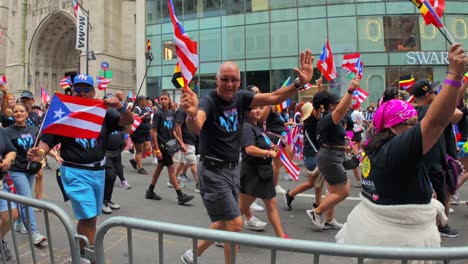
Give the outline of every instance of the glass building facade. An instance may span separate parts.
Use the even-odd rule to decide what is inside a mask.
[[[309,49],[313,52],[316,62],[327,39],[330,43],[339,76],[328,84],[331,90],[342,94],[349,83],[341,66],[343,55],[349,53],[360,52],[364,68],[364,74],[361,86],[370,93],[370,98],[365,103],[376,102],[385,88],[398,85],[399,76],[412,74],[416,79],[425,77],[437,82],[444,79],[447,69],[447,52],[449,45],[441,33],[432,25],[426,26],[419,11],[410,1],[358,0],[173,0],[177,17],[182,23],[188,35],[198,43],[200,65],[194,80],[194,87],[201,96],[216,86],[214,79],[220,63],[227,60],[235,61],[240,66],[243,88],[252,83],[259,86],[262,91],[272,91],[278,88],[288,76],[294,76],[292,69],[298,65],[298,55],[301,50]],[[173,30],[165,0],[146,0],[146,37],[151,40],[154,59],[148,73],[147,83],[149,96],[157,96],[162,89],[174,89],[171,80],[176,61],[175,51],[172,34]],[[468,5],[466,0],[454,1],[446,1],[445,13],[442,19],[453,38],[468,48]],[[315,69],[314,80],[321,74]]]

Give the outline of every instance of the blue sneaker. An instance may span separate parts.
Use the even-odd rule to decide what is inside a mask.
[[[182,174],[178,176],[178,180],[184,182],[190,182],[191,180],[189,177],[184,174]]]

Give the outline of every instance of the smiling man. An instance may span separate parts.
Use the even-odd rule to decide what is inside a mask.
[[[296,93],[301,88],[311,80],[313,73],[313,58],[312,53],[308,50],[300,54],[300,68],[294,69],[298,77],[295,82],[288,86],[277,90],[272,93],[255,94],[251,92],[239,89],[241,82],[240,71],[238,65],[231,61],[224,62],[220,67],[216,76],[216,82],[217,88],[209,93],[206,97],[201,98],[199,104],[197,95],[187,87],[184,91],[181,102],[181,106],[187,114],[186,123],[189,129],[200,136],[199,148],[200,152],[200,163],[198,168],[199,176],[199,186],[204,205],[212,222],[209,228],[237,232],[242,230],[243,224],[238,205],[238,200],[240,173],[239,161],[240,145],[244,116],[248,109],[259,106],[279,104]],[[188,250],[181,257],[182,263],[193,263],[193,250]],[[213,242],[209,241],[200,241],[198,245],[198,255],[202,254]],[[225,263],[230,263],[231,246],[226,244],[224,249]]]
[[[119,101],[117,97],[111,97],[103,100],[108,108],[99,136],[91,139],[66,137],[57,135],[47,134],[43,135],[42,140],[37,147],[31,148],[28,152],[28,159],[32,161],[38,161],[48,154],[51,148],[60,143],[61,143],[61,156],[63,160],[60,168],[61,178],[64,188],[66,194],[70,199],[75,217],[78,219],[77,228],[78,233],[87,237],[91,246],[94,244],[97,216],[101,214],[103,202],[105,177],[105,149],[110,133],[117,130],[123,130],[124,127],[133,123],[133,116],[124,103]],[[75,76],[72,90],[73,96],[88,98],[94,98],[95,94],[94,84],[92,76],[82,74]],[[80,245],[83,255],[85,243],[80,240]],[[91,263],[84,256],[81,263]]]

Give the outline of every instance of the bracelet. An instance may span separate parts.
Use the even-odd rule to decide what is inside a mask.
[[[162,152],[158,149],[159,150],[155,150],[156,153],[159,153]]]
[[[460,81],[448,79],[445,79],[444,82],[446,84],[454,87],[459,88],[462,86],[462,82]]]
[[[352,95],[354,93],[354,89],[349,88],[347,91],[348,94]]]
[[[451,72],[446,72],[446,74],[451,75],[453,75],[457,77],[458,78],[462,79],[463,77],[463,75],[458,74]]]
[[[43,159],[45,154],[45,151],[43,149],[39,149],[39,150],[41,153],[41,159]]]
[[[187,114],[187,118],[190,120],[197,120],[198,116],[198,113],[194,116],[193,117]]]

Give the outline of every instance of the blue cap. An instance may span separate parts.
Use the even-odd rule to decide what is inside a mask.
[[[86,84],[93,87],[94,85],[94,81],[92,76],[84,74],[79,74],[74,77],[73,85],[81,83]]]

